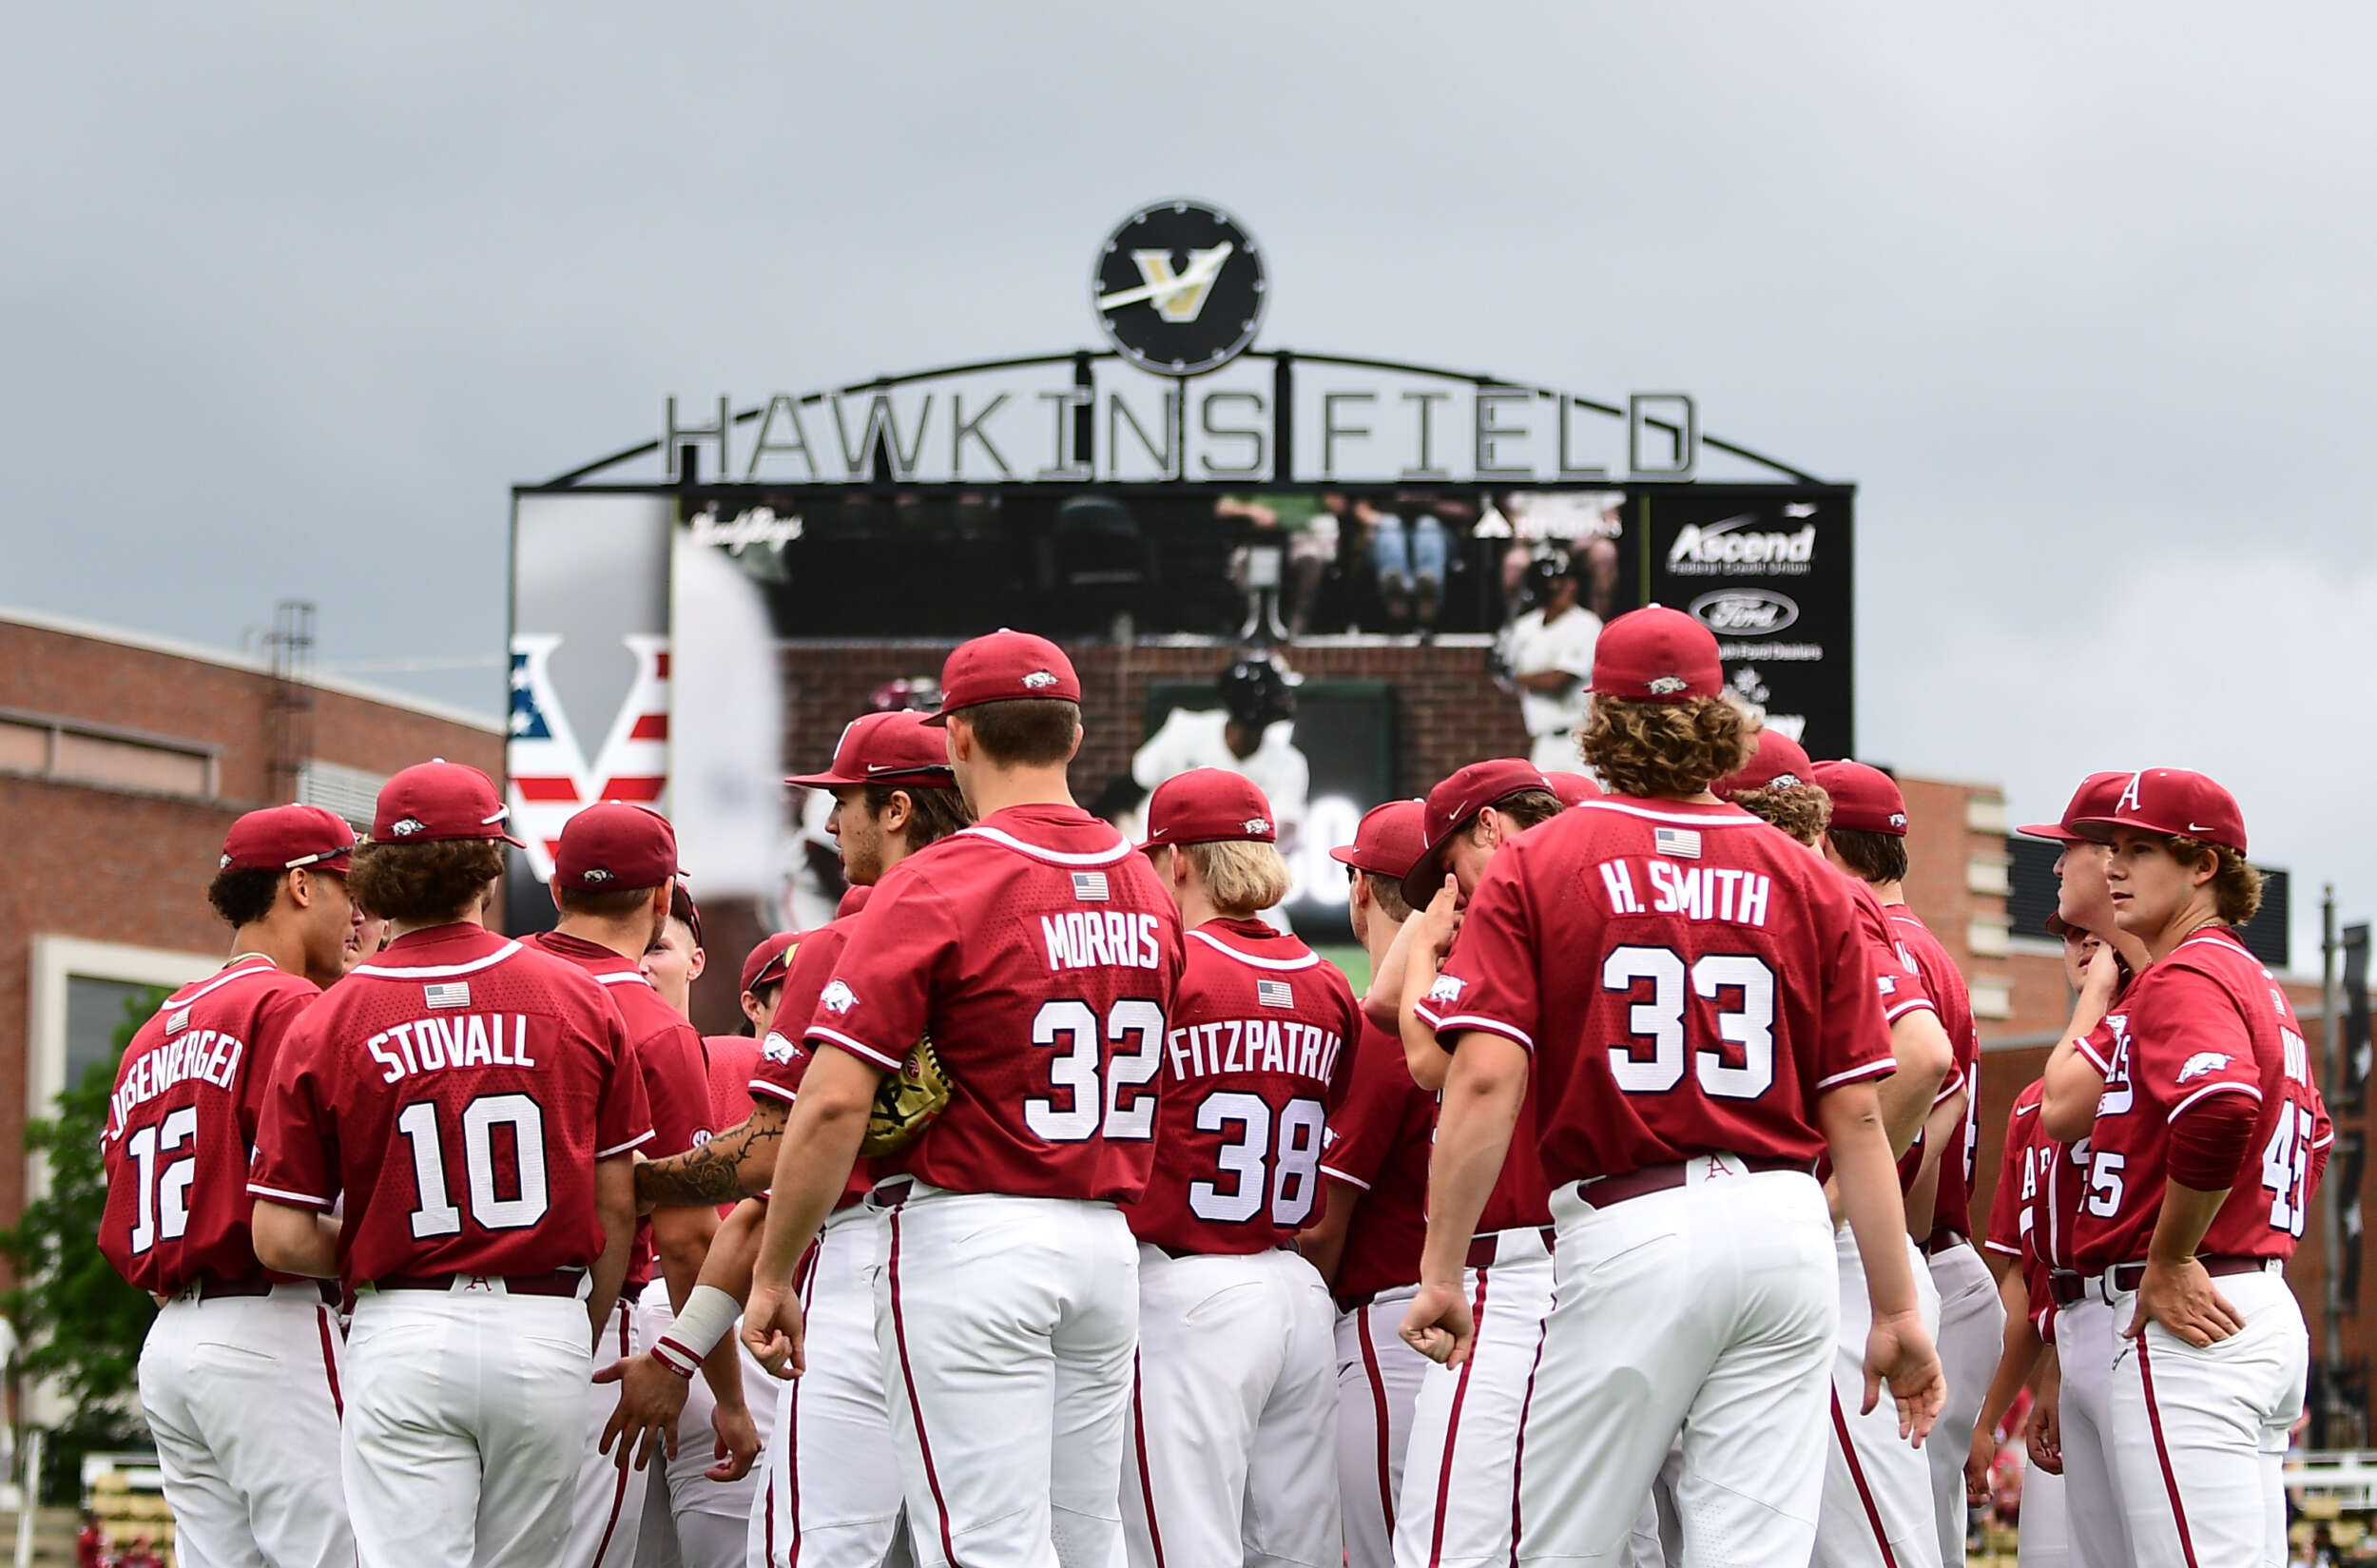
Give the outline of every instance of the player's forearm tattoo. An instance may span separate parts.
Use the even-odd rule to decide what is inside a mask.
[[[776,1142],[783,1135],[783,1116],[755,1115],[738,1127],[718,1134],[703,1145],[666,1159],[644,1163],[635,1168],[638,1199],[665,1205],[702,1205],[733,1203],[747,1194],[742,1173],[747,1163],[762,1171],[773,1171]],[[749,1191],[765,1185],[764,1175]]]

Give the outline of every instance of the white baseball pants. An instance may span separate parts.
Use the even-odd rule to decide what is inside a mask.
[[[578,1482],[567,1544],[557,1558],[558,1568],[634,1568],[651,1468],[634,1469],[629,1445],[615,1444],[608,1456],[599,1451],[601,1433],[618,1405],[617,1385],[589,1384],[584,1399]],[[601,1330],[593,1354],[593,1365],[606,1365],[635,1354],[634,1302],[624,1288]]]
[[[2117,1340],[2111,1370],[2113,1435],[2131,1536],[2140,1561],[2205,1568],[2279,1568],[2290,1559],[2281,1471],[2290,1425],[2303,1408],[2308,1367],[2308,1332],[2297,1300],[2275,1267],[2265,1272],[2214,1277],[2213,1287],[2245,1320],[2242,1331],[2200,1350],[2150,1321],[2140,1338]],[[2125,1328],[2135,1312],[2135,1295],[2124,1292],[2112,1298],[2113,1322]]]
[[[2067,1514],[2065,1477],[2044,1471],[2035,1464],[2025,1463],[2018,1518],[2018,1568],[2069,1568],[2073,1561]]]
[[[744,1568],[753,1510],[763,1473],[759,1463],[742,1481],[721,1483],[704,1474],[716,1461],[711,1422],[717,1403],[705,1376],[694,1376],[679,1423],[679,1457],[648,1471],[648,1490],[664,1506],[670,1521],[679,1568]],[[738,1354],[747,1403],[766,1452],[780,1399],[779,1383],[745,1350]],[[638,1353],[647,1353],[676,1322],[664,1279],[648,1283],[635,1306],[634,1329]],[[635,1568],[664,1568],[647,1546],[638,1552]],[[734,1337],[740,1344],[740,1322]]]
[[[145,1341],[138,1366],[140,1397],[158,1452],[165,1498],[175,1519],[175,1559],[185,1568],[347,1568],[356,1553],[338,1465],[343,1331],[314,1285],[274,1286],[269,1295],[198,1301],[194,1288],[173,1298],[160,1310]]]
[[[1334,1309],[1319,1274],[1294,1251],[1276,1249],[1256,1254],[1171,1257],[1156,1247],[1139,1247],[1139,1350],[1122,1485],[1125,1540],[1131,1568],[1166,1568],[1195,1563],[1244,1564],[1247,1568],[1341,1568],[1343,1553],[1335,1469],[1314,1460],[1336,1450],[1338,1402],[1332,1339]]]
[[[795,1381],[776,1382],[778,1412],[763,1457],[748,1533],[754,1568],[879,1568],[900,1535],[901,1476],[885,1401],[882,1358],[877,1344],[875,1291],[882,1262],[882,1217],[855,1207],[833,1214],[795,1277],[804,1314],[805,1374]]]
[[[1687,1186],[1595,1209],[1570,1185],[1553,1193],[1558,1293],[1546,1323],[1526,1417],[1518,1483],[1518,1563],[1594,1568],[1630,1561],[1645,1502],[1680,1430],[1683,1460],[1673,1487],[1687,1563],[1724,1563],[1729,1568],[1806,1568],[1822,1491],[1826,1402],[1839,1308],[1829,1218],[1821,1187],[1794,1171],[1752,1173],[1729,1154],[1689,1161]]]
[[[1109,1203],[952,1192],[919,1182],[886,1210],[885,1261],[876,1287],[876,1331],[913,1541],[923,1568],[1111,1568],[1122,1558],[1119,1493],[1138,1319],[1137,1246],[1120,1211]]]
[[[1334,1327],[1338,1387],[1338,1479],[1346,1568],[1392,1568],[1397,1514],[1417,1393],[1434,1364],[1401,1340],[1399,1328],[1417,1288],[1414,1285],[1378,1293],[1371,1301],[1337,1316]]]
[[[1845,1223],[1834,1232],[1837,1277],[1841,1307],[1832,1374],[1833,1393],[1822,1509],[1812,1562],[1815,1568],[1941,1568],[1940,1542],[1929,1462],[1922,1451],[1899,1436],[1896,1405],[1885,1387],[1871,1412],[1860,1413],[1864,1393],[1864,1357],[1873,1318],[1861,1256],[1852,1230]],[[1911,1242],[1903,1239],[1925,1327],[1938,1335],[1939,1301],[1925,1261]]]
[[[2055,1346],[2059,1365],[2058,1425],[2064,1466],[2066,1520],[2073,1562],[2079,1568],[2134,1568],[2127,1516],[2113,1438],[2111,1371],[2116,1331],[2113,1310],[2102,1298],[2097,1282],[2092,1279],[2083,1299],[2057,1307],[2054,1323]]]
[[[1963,1473],[1975,1425],[2003,1347],[2004,1310],[1995,1280],[1978,1250],[1968,1243],[1944,1249],[1930,1258],[1928,1271],[1940,1300],[1937,1344],[1946,1381],[1946,1403],[1923,1448],[1929,1467],[1942,1561],[1950,1568],[1961,1568],[1965,1560],[1968,1518]]]
[[[592,1365],[585,1305],[571,1297],[509,1296],[497,1282],[468,1290],[365,1292],[356,1306],[349,1335],[341,1467],[361,1568],[550,1568],[565,1551],[578,1491]],[[637,1520],[630,1517],[623,1531],[631,1548]]]
[[[1477,1244],[1472,1255],[1491,1245],[1492,1262],[1464,1271],[1463,1286],[1478,1328],[1475,1351],[1460,1368],[1429,1364],[1416,1398],[1395,1538],[1397,1568],[1505,1568],[1512,1558],[1525,1412],[1553,1298],[1554,1266],[1539,1229],[1500,1231]]]

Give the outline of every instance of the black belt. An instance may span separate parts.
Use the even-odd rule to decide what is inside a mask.
[[[2222,1277],[2268,1271],[2278,1259],[2248,1255],[2199,1255],[2196,1260],[2210,1276]],[[2107,1274],[2112,1289],[2118,1294],[2138,1290],[2148,1266],[2142,1262],[2115,1266]]]
[[[1944,1228],[1936,1230],[1921,1245],[1921,1250],[1926,1258],[1934,1258],[1958,1247],[1970,1245],[1969,1237],[1961,1232]]]
[[[2066,1307],[2075,1304],[2085,1298],[2088,1277],[2076,1270],[2057,1268],[2049,1272],[2049,1293],[2056,1306]]]
[[[451,1291],[458,1281],[500,1281],[507,1293],[518,1295],[576,1298],[587,1276],[579,1270],[554,1270],[544,1273],[515,1276],[486,1276],[457,1273],[420,1275],[388,1275],[372,1282],[373,1288],[381,1291],[411,1291],[440,1292]]]
[[[275,1281],[260,1276],[233,1279],[212,1274],[203,1274],[183,1287],[195,1290],[196,1299],[202,1302],[232,1298],[261,1298],[269,1296],[280,1283],[298,1284],[313,1288],[324,1303],[335,1305],[340,1298],[338,1286],[333,1282],[318,1280]]]

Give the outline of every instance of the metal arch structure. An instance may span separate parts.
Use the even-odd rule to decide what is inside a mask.
[[[1293,367],[1302,363],[1422,377],[1564,400],[1579,408],[1618,419],[1629,417],[1629,410],[1536,382],[1517,380],[1486,374],[1376,358],[1271,349],[1247,351],[1240,358],[1270,362],[1274,370],[1273,452],[1293,455]],[[1128,366],[1127,358],[1112,349],[1085,350],[973,361],[881,377],[798,395],[796,401],[804,406],[823,404],[828,398],[874,394],[921,382],[1050,366],[1072,365],[1077,385],[1092,385],[1092,366],[1102,362]],[[1832,483],[1749,448],[1656,417],[1644,417],[1643,424],[1679,438],[1691,434],[1697,445],[1754,464],[1791,483],[1812,485]],[[598,479],[605,472],[642,458],[662,455],[666,437],[639,443],[563,473],[540,484],[517,487],[525,493],[610,488]],[[736,428],[763,418],[768,405],[730,413],[729,423]],[[708,485],[768,482],[721,475]],[[648,491],[653,482],[642,480],[630,488]],[[1182,475],[1171,483],[1195,484]]]

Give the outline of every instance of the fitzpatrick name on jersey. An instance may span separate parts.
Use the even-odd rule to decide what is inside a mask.
[[[184,1034],[142,1055],[126,1073],[111,1098],[111,1121],[105,1137],[120,1137],[131,1113],[143,1104],[183,1083],[195,1080],[230,1092],[246,1045],[231,1035],[211,1029],[202,1029]]]
[[[1159,940],[1159,920],[1155,914],[1092,910],[1041,916],[1039,920],[1050,971],[1090,968],[1127,967],[1155,970],[1163,965],[1163,950]]]
[[[385,1069],[380,1081],[391,1085],[405,1077],[436,1071],[494,1066],[534,1069],[539,1064],[527,1055],[528,1017],[522,1016],[467,1014],[452,1017],[425,1017],[393,1026],[369,1037],[365,1043],[370,1055]]]
[[[1635,881],[1633,862],[1624,859],[1606,860],[1597,865],[1612,915],[1622,916],[1654,913],[1690,920],[1763,927],[1768,923],[1771,882],[1766,874],[1725,866],[1686,866],[1654,857],[1641,862],[1650,896],[1647,903]]]
[[[1175,1077],[1273,1072],[1296,1074],[1325,1084],[1332,1081],[1343,1042],[1341,1035],[1291,1020],[1257,1018],[1218,1020],[1169,1031],[1169,1052]]]

